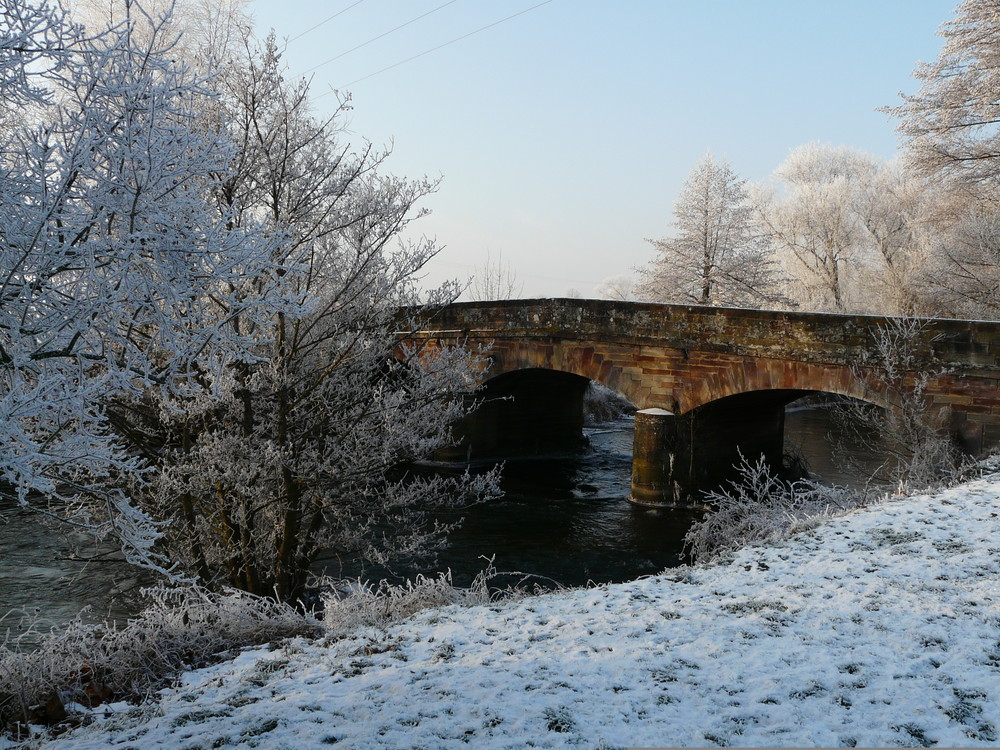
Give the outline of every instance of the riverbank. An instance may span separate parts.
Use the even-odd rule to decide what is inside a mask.
[[[100,707],[94,724],[44,745],[48,748],[315,747],[328,744],[354,748],[485,747],[754,746],[995,746],[1000,738],[1000,477],[994,475],[930,496],[903,498],[841,517],[772,547],[743,550],[727,563],[682,569],[633,582],[551,594],[490,606],[429,610],[385,631],[369,629],[332,642],[294,641],[277,648],[248,650],[233,661],[187,674],[181,684],[147,705]]]

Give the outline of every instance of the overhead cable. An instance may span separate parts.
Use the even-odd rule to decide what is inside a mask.
[[[337,91],[348,88],[353,85],[405,64],[450,45],[510,20],[552,2],[552,0],[542,0],[544,1],[523,10],[474,30],[429,49],[357,79],[336,89],[317,95],[315,98]]]
[[[365,0],[358,0],[347,7],[309,28],[287,41],[288,44],[298,39],[325,24],[339,16],[363,2]]]
[[[362,48],[431,14],[458,1],[456,0],[449,0],[443,4],[381,34],[369,40],[335,56],[304,71],[302,75],[308,74],[352,52]]]

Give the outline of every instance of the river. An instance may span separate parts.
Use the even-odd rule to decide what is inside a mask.
[[[452,535],[450,546],[439,556],[439,569],[451,569],[456,583],[464,586],[483,566],[483,557],[492,557],[496,569],[513,573],[503,580],[521,581],[519,573],[532,574],[541,585],[550,580],[569,586],[629,580],[683,563],[683,537],[700,513],[647,508],[626,501],[630,492],[633,419],[629,417],[585,429],[591,451],[579,456],[509,461],[505,464],[502,485],[506,495],[501,499],[466,511],[464,526]],[[831,413],[831,403],[797,402],[785,409],[785,447],[803,458],[811,473],[822,482],[860,488],[882,460],[846,443]],[[834,459],[834,445],[852,459],[850,468]]]
[[[395,568],[398,577],[449,569],[457,586],[468,584],[491,557],[497,570],[508,574],[494,582],[499,585],[522,582],[566,586],[622,581],[657,572],[681,562],[683,537],[696,514],[639,507],[628,502],[633,429],[631,417],[585,428],[591,450],[581,455],[506,462],[503,481],[505,497],[463,511],[465,520],[433,567]],[[47,622],[64,623],[89,604],[87,619],[128,616],[134,606],[131,595],[143,580],[133,569],[108,555],[110,549],[26,510],[0,505],[0,515],[8,520],[0,529],[0,549],[4,563],[0,568],[0,614],[14,608],[38,612]],[[831,433],[837,429],[826,407],[792,405],[786,412],[786,444],[805,456],[812,471],[828,483],[859,484],[864,477],[847,472],[832,460]],[[878,457],[858,456],[873,469]],[[386,571],[368,569],[366,576],[381,577]],[[14,621],[10,616],[0,626],[0,635]]]

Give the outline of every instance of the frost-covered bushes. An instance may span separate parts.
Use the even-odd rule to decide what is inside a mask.
[[[202,665],[225,656],[244,646],[265,644],[283,638],[322,633],[320,621],[280,602],[235,591],[216,594],[197,588],[159,588],[147,591],[151,603],[140,616],[121,627],[87,624],[79,620],[41,635],[30,623],[8,623],[0,651],[0,732],[15,732],[26,729],[25,724],[49,724],[63,721],[78,706],[93,706],[109,700],[146,698],[184,668]],[[20,645],[26,642],[39,644],[35,650],[25,651]]]
[[[913,318],[888,318],[878,329],[868,347],[851,369],[855,377],[863,385],[867,401],[843,400],[834,413],[848,442],[872,454],[885,456],[883,467],[872,478],[873,482],[905,491],[918,491],[952,486],[974,462],[960,449],[949,430],[949,411],[933,403],[928,393],[933,381],[950,371],[933,356],[933,346],[938,337],[927,329],[927,321]],[[871,408],[873,403],[884,403],[887,408]]]
[[[592,380],[584,393],[583,408],[585,423],[589,425],[604,423],[627,416],[632,415],[635,411],[635,407],[626,399],[618,393]]]
[[[857,381],[862,384],[866,400],[846,399],[838,404],[835,415],[846,438],[845,444],[885,458],[881,468],[869,479],[871,489],[859,491],[827,487],[806,479],[789,483],[772,475],[762,458],[754,464],[742,458],[739,479],[723,490],[707,494],[706,500],[713,509],[685,535],[685,547],[697,562],[724,555],[749,544],[776,541],[827,518],[870,503],[892,491],[906,493],[953,486],[975,470],[975,462],[961,451],[947,429],[947,411],[935,406],[927,393],[933,379],[948,372],[933,357],[934,338],[926,329],[926,321],[898,317],[881,324],[866,354],[851,368]],[[849,455],[843,444],[836,448],[838,454]],[[882,403],[887,408],[875,408],[875,403]]]
[[[526,591],[518,586],[496,587],[490,584],[499,577],[506,575],[524,575],[499,573],[491,563],[478,574],[467,589],[453,586],[451,571],[440,573],[435,577],[418,576],[401,584],[393,584],[383,579],[376,585],[366,582],[351,583],[348,588],[328,586],[323,598],[324,623],[330,634],[339,634],[359,627],[374,626],[379,627],[386,626],[424,610],[453,604],[472,605],[486,604],[501,599],[509,599],[538,591]]]
[[[399,585],[383,580],[376,584],[358,581],[347,592],[337,591],[326,594],[323,599],[324,607],[323,620],[328,630],[334,634],[346,632],[359,627],[388,625],[425,609],[459,603],[474,604],[488,603],[491,597],[481,574],[469,589],[454,588],[450,571],[432,578],[420,575]]]
[[[697,563],[731,553],[750,544],[772,542],[785,538],[794,532],[811,526],[822,520],[870,503],[875,497],[869,493],[825,486],[809,480],[790,482],[774,477],[762,455],[754,464],[741,456],[740,478],[730,483],[729,489],[706,493],[706,500],[713,509],[701,520],[694,523],[685,536],[685,549]]]
[[[235,589],[216,594],[200,588],[154,588],[145,592],[151,603],[137,618],[120,627],[107,624],[86,624],[79,620],[45,632],[26,618],[20,622],[0,622],[0,734],[25,735],[31,725],[52,725],[71,720],[75,712],[113,700],[145,700],[182,671],[231,657],[236,650],[298,636],[319,637],[325,634],[337,637],[361,627],[385,627],[426,609],[454,604],[477,605],[530,593],[516,586],[498,587],[494,580],[509,574],[499,573],[490,562],[468,588],[455,588],[449,571],[433,577],[420,576],[404,584],[320,581],[324,589],[322,618],[267,597],[258,597]]]

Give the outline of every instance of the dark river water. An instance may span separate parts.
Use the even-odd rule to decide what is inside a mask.
[[[507,580],[520,581],[519,573],[536,575],[543,585],[548,578],[564,585],[626,581],[684,563],[683,538],[692,522],[699,518],[701,512],[653,509],[627,502],[630,494],[633,422],[631,417],[585,429],[592,450],[580,456],[507,461],[503,477],[504,498],[466,511],[463,527],[453,534],[450,547],[439,556],[439,569],[451,569],[456,584],[465,585],[483,568],[483,557],[493,557],[496,570],[512,572]],[[880,458],[846,446],[827,405],[792,405],[785,411],[785,447],[802,457],[813,476],[826,483],[860,488],[879,465]],[[853,460],[851,469],[834,460],[833,443]]]
[[[683,536],[698,513],[643,508],[629,502],[633,429],[631,417],[585,430],[591,448],[585,455],[506,461],[502,481],[505,497],[466,512],[463,526],[452,535],[451,546],[439,556],[440,568],[450,568],[457,584],[464,585],[483,565],[482,556],[492,556],[497,570],[538,575],[565,585],[624,581],[680,564]]]
[[[467,585],[491,557],[498,571],[509,574],[494,582],[500,585],[520,582],[569,585],[622,581],[659,572],[682,561],[683,537],[696,514],[645,508],[628,503],[633,430],[631,417],[586,429],[591,450],[583,455],[506,462],[503,483],[506,497],[463,511],[465,521],[433,568],[394,569],[400,575],[451,569],[456,585]],[[0,506],[0,514],[8,521],[0,527],[0,615],[10,609],[36,610],[53,624],[67,621],[89,604],[87,619],[128,616],[134,606],[131,595],[143,582],[127,565],[111,560],[84,562],[80,558],[107,557],[109,549],[96,547],[85,535],[68,533],[64,527],[17,508]],[[786,413],[786,447],[793,447],[806,458],[811,471],[828,483],[859,484],[866,478],[840,468],[831,458],[830,435],[836,428],[826,408],[813,405],[806,408],[792,406]],[[17,617],[10,614],[0,625],[0,638]],[[877,456],[856,456],[863,463],[875,468]],[[379,578],[384,572],[370,569],[365,575]]]

